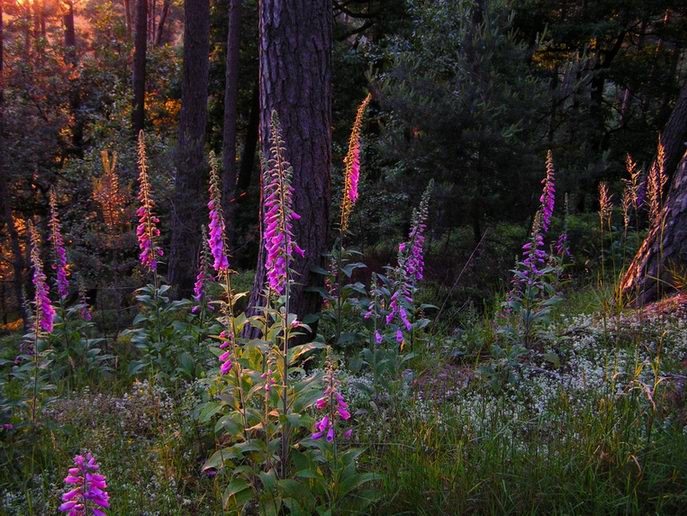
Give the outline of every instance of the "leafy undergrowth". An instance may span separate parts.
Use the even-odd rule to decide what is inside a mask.
[[[407,388],[385,398],[363,395],[355,397],[362,413],[359,438],[369,449],[370,468],[382,472],[384,496],[377,510],[387,514],[486,513],[679,513],[687,499],[687,409],[684,398],[687,375],[687,316],[649,311],[607,320],[601,317],[578,316],[563,320],[551,332],[547,348],[522,360],[490,359],[476,370],[459,365],[444,365],[443,357],[435,361],[437,366],[407,384]]]
[[[381,474],[379,499],[372,511],[378,514],[490,513],[677,513],[687,501],[687,407],[684,400],[687,377],[687,315],[674,307],[669,310],[655,309],[609,317],[587,315],[563,316],[549,330],[541,349],[516,357],[493,354],[476,359],[468,352],[455,352],[475,335],[458,340],[436,339],[398,380],[382,387],[372,376],[341,371],[340,377],[355,418],[355,444],[367,449],[360,466]],[[174,390],[146,381],[135,381],[122,395],[84,390],[60,397],[43,407],[40,426],[28,433],[4,429],[0,482],[4,485],[0,508],[6,514],[49,514],[56,513],[63,487],[64,468],[74,453],[89,447],[106,472],[113,504],[110,514],[221,514],[221,474],[211,478],[200,471],[215,438],[198,420],[196,409],[205,394],[199,381]]]

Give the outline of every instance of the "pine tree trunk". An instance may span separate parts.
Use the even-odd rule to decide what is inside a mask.
[[[233,218],[234,199],[236,192],[237,175],[236,154],[236,138],[239,56],[241,0],[229,0],[228,27],[226,62],[223,128],[223,201],[225,214],[229,223]],[[227,227],[232,227],[231,222]]]
[[[621,289],[625,297],[639,306],[654,301],[670,290],[674,280],[670,272],[674,268],[679,272],[687,263],[687,178],[685,154],[685,139],[687,139],[687,83],[682,87],[675,105],[661,137],[665,152],[665,174],[672,179],[670,190],[666,198],[661,218],[661,223],[650,231],[634,258],[621,283]]]
[[[262,0],[259,5],[260,42],[260,147],[266,156],[269,145],[269,124],[271,113],[275,109],[280,119],[287,149],[287,158],[293,166],[294,208],[303,217],[294,224],[295,239],[305,251],[305,259],[298,257],[293,265],[298,283],[292,290],[291,308],[299,317],[319,310],[320,299],[317,294],[304,292],[304,286],[311,286],[318,277],[310,274],[311,266],[322,264],[329,224],[331,144],[331,62],[332,36],[332,6],[330,0]],[[265,278],[264,263],[264,247],[261,243],[256,273],[250,300],[250,307],[261,305]]]
[[[177,172],[172,213],[172,236],[169,263],[169,282],[178,287],[178,293],[183,296],[190,294],[194,282],[196,257],[200,242],[201,224],[207,219],[206,194],[207,164],[208,159],[205,150],[207,114],[209,53],[209,0],[186,0],[184,5],[185,15],[182,94],[182,105],[179,127],[179,140],[175,158]]]
[[[239,173],[237,183],[237,189],[242,192],[247,190],[251,184],[251,180],[255,163],[255,157],[257,146],[259,130],[260,113],[259,92],[259,88],[256,83],[252,96],[248,124],[245,135]]]
[[[23,270],[24,266],[18,234],[12,214],[8,177],[4,162],[5,153],[4,138],[4,24],[3,16],[4,0],[0,0],[0,205],[2,209],[0,224],[0,233],[6,225],[13,257],[14,292],[17,306],[26,328],[27,319],[23,309]]]
[[[659,224],[652,229],[640,248],[621,283],[622,294],[629,300],[640,306],[658,299],[663,295],[674,290],[674,278],[672,272],[677,271],[682,277],[687,271],[687,159],[683,158],[674,177]]]
[[[139,132],[144,129],[145,117],[145,96],[146,74],[147,32],[147,0],[136,0],[136,6],[135,23],[136,27],[135,34],[135,44],[133,70],[133,86],[134,94],[132,118],[132,127],[136,138]]]
[[[69,99],[70,110],[74,121],[72,128],[72,140],[73,152],[78,156],[83,155],[83,122],[80,111],[81,105],[81,94],[77,77],[73,78],[70,86]],[[65,31],[64,35],[65,51],[65,62],[71,67],[72,71],[78,66],[78,57],[76,45],[76,36],[74,20],[74,9],[73,0],[66,1],[67,9],[63,17]]]
[[[668,121],[661,135],[661,141],[665,150],[665,171],[668,177],[672,178],[677,167],[685,152],[685,141],[687,138],[687,83],[684,84],[679,93],[678,98]]]

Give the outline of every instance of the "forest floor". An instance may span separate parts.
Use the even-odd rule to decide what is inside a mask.
[[[488,354],[477,344],[486,330],[479,325],[420,349],[399,382],[383,384],[367,373],[342,372],[340,377],[355,420],[354,442],[365,450],[359,465],[381,474],[380,495],[370,512],[375,514],[542,513],[596,514],[681,512],[687,500],[687,294],[642,309],[610,315],[602,312],[560,313],[537,349],[526,350],[492,348]],[[199,381],[168,388],[146,380],[106,382],[91,388],[60,395],[42,409],[43,425],[30,440],[13,440],[12,434],[3,436],[5,460],[26,462],[12,467],[26,472],[23,477],[2,478],[2,485],[9,486],[0,496],[0,514],[55,514],[64,488],[64,470],[75,450],[90,448],[107,474],[112,504],[109,514],[219,514],[223,476],[208,477],[200,471],[215,438],[198,421],[196,408],[204,395]]]

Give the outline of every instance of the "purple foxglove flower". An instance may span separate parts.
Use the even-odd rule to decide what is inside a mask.
[[[43,271],[43,263],[40,256],[40,237],[35,227],[29,222],[29,231],[31,243],[31,262],[33,270],[33,274],[32,279],[35,291],[35,296],[34,301],[36,313],[36,320],[42,330],[47,333],[51,333],[53,329],[54,318],[56,314],[49,297],[50,292],[46,281],[46,277]]]
[[[193,291],[193,298],[197,305],[193,306],[192,313],[197,313],[201,310],[201,306],[205,304],[206,291],[207,285],[211,279],[208,273],[209,250],[207,242],[207,238],[205,226],[202,226],[202,247],[199,256],[198,269]]]
[[[50,235],[49,239],[52,245],[54,261],[52,266],[56,273],[56,278],[57,292],[60,299],[66,298],[69,293],[69,285],[67,265],[67,257],[62,234],[57,206],[57,197],[53,188],[50,192],[49,198],[50,210],[50,219],[49,223],[50,231]]]
[[[295,253],[303,257],[305,252],[296,244],[293,234],[293,221],[301,219],[299,215],[293,210],[293,196],[294,190],[291,185],[293,170],[284,155],[285,148],[276,112],[272,112],[270,157],[263,173],[263,238],[266,254],[265,264],[267,280],[267,284],[270,290],[278,295],[282,295],[287,287],[288,272]]]
[[[315,425],[314,431],[311,437],[316,440],[326,436],[326,440],[330,442],[334,440],[336,433],[337,419],[345,421],[350,419],[351,415],[348,409],[348,405],[343,396],[338,390],[338,382],[330,365],[327,372],[327,384],[322,397],[317,400],[315,404],[315,408],[322,411],[326,410],[327,412]]]
[[[346,439],[350,439],[352,437],[353,429],[351,428],[347,430],[343,434]]]
[[[213,153],[210,154],[210,160],[209,203],[208,201],[209,219],[209,238],[208,242],[211,254],[213,258],[213,267],[218,275],[226,273],[229,269],[229,262],[227,252],[226,233],[224,217],[221,198],[221,180],[217,163]]]
[[[381,334],[379,330],[375,330],[375,343],[377,344],[381,344],[383,340],[382,334]]]
[[[65,479],[65,483],[70,486],[76,486],[62,495],[62,503],[58,509],[62,512],[68,512],[70,516],[90,513],[96,516],[105,516],[103,508],[109,508],[109,496],[106,490],[107,486],[105,475],[96,473],[100,468],[92,454],[87,453],[85,457],[80,455],[74,457],[75,467],[68,469],[69,474]]]
[[[151,189],[149,181],[145,145],[144,133],[140,130],[138,140],[139,192],[137,197],[140,204],[136,212],[138,219],[138,225],[136,229],[136,233],[140,248],[139,260],[142,266],[151,272],[156,272],[159,258],[163,256],[163,252],[161,248],[157,246],[157,242],[160,232],[157,226],[159,220],[154,214],[155,205],[151,195]]]
[[[368,94],[359,107],[356,116],[350,135],[348,152],[344,160],[345,169],[344,172],[344,191],[341,206],[341,212],[340,225],[341,231],[347,231],[350,215],[358,199],[359,195],[358,189],[359,185],[360,169],[360,134],[365,111],[371,99],[371,94]]]
[[[217,358],[222,363],[220,367],[221,374],[227,374],[231,371],[233,364],[233,349],[231,349],[233,340],[233,335],[229,334],[225,331],[220,332],[220,338],[223,339],[222,343],[220,344],[219,348],[228,350]]]
[[[555,173],[552,153],[549,149],[547,153],[546,164],[546,177],[542,180],[543,190],[540,199],[542,215],[541,226],[541,230],[544,235],[547,232],[550,226],[552,214],[554,210],[555,196]]]
[[[567,232],[562,232],[559,236],[555,244],[555,248],[557,255],[562,256],[571,256],[569,245],[569,240]]]
[[[386,323],[390,324],[397,318],[407,331],[411,331],[412,325],[408,318],[408,314],[404,304],[412,305],[413,299],[413,291],[415,290],[417,281],[422,280],[424,275],[424,244],[430,197],[434,181],[430,181],[422,197],[420,204],[413,212],[410,232],[408,241],[399,244],[398,264],[395,270],[396,280],[396,289],[392,295],[389,307],[389,312],[386,317]]]

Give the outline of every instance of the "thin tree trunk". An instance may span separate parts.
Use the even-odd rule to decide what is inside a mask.
[[[18,310],[21,315],[25,328],[27,323],[27,318],[24,312],[23,295],[23,274],[24,264],[18,235],[12,214],[8,175],[4,165],[5,150],[4,143],[4,27],[3,13],[4,9],[4,0],[0,0],[0,205],[2,209],[0,225],[0,232],[6,225],[13,257],[14,292]]]
[[[237,188],[240,192],[246,191],[250,186],[255,164],[255,157],[259,135],[260,108],[259,99],[259,88],[257,83],[253,91],[250,109],[248,124],[243,145],[241,161],[238,179]]]
[[[132,34],[132,18],[131,11],[130,0],[123,0],[123,2],[125,13],[125,19],[126,31],[128,40],[131,40]]]
[[[186,0],[184,6],[185,16],[182,96],[182,106],[179,127],[179,142],[176,154],[176,166],[177,170],[174,197],[172,235],[169,266],[169,282],[178,287],[178,293],[183,296],[190,294],[194,282],[197,251],[200,243],[201,223],[205,220],[207,161],[205,150],[207,114],[209,54],[209,0]]]
[[[164,29],[170,5],[170,0],[164,0],[164,1],[158,25],[154,43],[155,46],[160,46],[161,44],[164,32]]]
[[[83,146],[83,123],[80,111],[81,103],[81,98],[78,80],[74,78],[70,87],[69,98],[70,110],[74,121],[72,129],[72,144],[74,153],[78,156],[82,156]],[[78,66],[78,57],[76,45],[76,36],[74,20],[74,9],[73,0],[67,0],[67,10],[64,15],[63,19],[65,30],[64,38],[65,46],[65,62],[70,66],[71,72]]]
[[[305,258],[297,258],[293,264],[298,284],[292,289],[291,308],[299,317],[319,310],[320,296],[304,292],[304,286],[309,286],[317,277],[309,272],[314,265],[322,265],[329,225],[331,145],[331,60],[332,38],[332,3],[328,0],[262,0],[259,4],[260,46],[259,50],[260,72],[260,146],[266,156],[269,146],[269,124],[272,111],[276,111],[280,119],[286,144],[286,157],[293,167],[294,209],[302,218],[294,224],[294,238],[305,251]],[[264,261],[264,246],[261,245],[250,302],[251,309],[265,302],[262,295],[265,280]]]
[[[229,221],[233,220],[233,208],[237,205],[233,201],[236,194],[237,173],[236,158],[236,133],[238,102],[238,83],[240,28],[241,0],[229,0],[227,47],[226,62],[223,127],[223,199],[225,215]]]
[[[132,118],[132,126],[135,138],[140,131],[144,129],[145,119],[145,97],[146,75],[147,32],[147,0],[136,0],[136,14],[135,21],[136,25],[134,58],[133,71],[133,86],[134,94]]]

